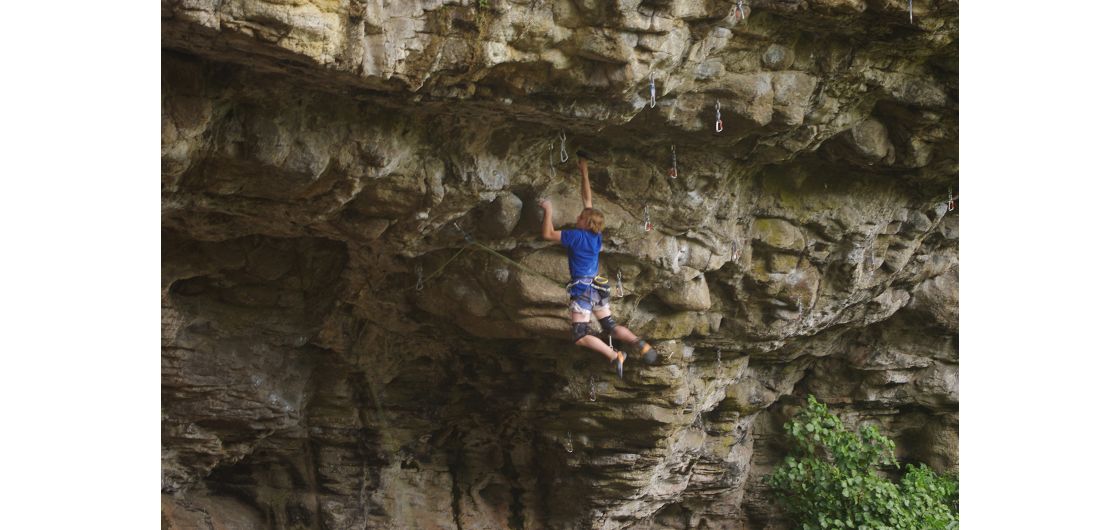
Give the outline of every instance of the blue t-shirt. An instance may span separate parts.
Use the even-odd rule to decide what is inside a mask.
[[[602,241],[602,236],[591,231],[579,229],[567,229],[561,231],[561,244],[568,249],[568,261],[570,274],[573,279],[581,277],[595,277],[598,273],[598,259]]]

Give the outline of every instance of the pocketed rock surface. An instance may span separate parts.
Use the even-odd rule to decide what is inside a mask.
[[[902,0],[753,0],[737,15],[734,1],[163,0],[162,4],[162,516],[164,528],[378,529],[383,528],[787,528],[762,480],[787,450],[780,427],[811,392],[852,424],[872,422],[897,441],[899,458],[955,473],[958,463],[958,210],[948,208],[958,177],[957,2],[915,0],[911,17]],[[564,250],[539,238],[541,197],[554,201],[558,228],[570,227],[581,208],[574,150],[590,150],[594,201],[607,217],[601,271],[612,280],[615,318],[659,346],[658,363],[629,362],[622,381],[601,357],[570,344]]]

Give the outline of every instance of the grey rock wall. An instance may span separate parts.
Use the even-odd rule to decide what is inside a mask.
[[[811,392],[853,423],[873,421],[898,441],[900,457],[954,472],[958,461],[958,213],[946,204],[957,188],[957,3],[915,1],[913,25],[902,1],[745,1],[741,20],[732,1],[203,1],[162,2],[163,521],[172,528],[783,528],[761,479],[784,453],[780,425]],[[596,206],[606,213],[602,272],[624,282],[611,304],[619,320],[659,344],[657,364],[630,363],[621,381],[600,357],[569,343],[563,249],[539,239],[539,198],[553,199],[558,224],[570,224],[581,207],[574,153],[578,146],[596,153],[590,171]],[[464,233],[502,257],[467,244]],[[668,176],[675,150],[678,177]]]

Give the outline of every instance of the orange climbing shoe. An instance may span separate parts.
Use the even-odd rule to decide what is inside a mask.
[[[656,350],[650,344],[643,340],[638,340],[637,346],[638,354],[642,356],[642,360],[645,364],[650,365],[654,364],[658,357]]]

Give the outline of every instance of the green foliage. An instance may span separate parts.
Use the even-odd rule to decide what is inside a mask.
[[[895,443],[880,434],[874,426],[863,425],[857,434],[844,427],[837,416],[810,394],[806,408],[784,427],[794,444],[791,452],[766,480],[778,496],[779,502],[794,521],[804,530],[854,529],[859,530],[907,530],[956,529],[959,523],[957,504],[958,482],[953,478],[939,476],[923,464],[917,467],[908,464],[900,483],[896,484],[878,473],[879,466],[900,467],[894,455]]]

